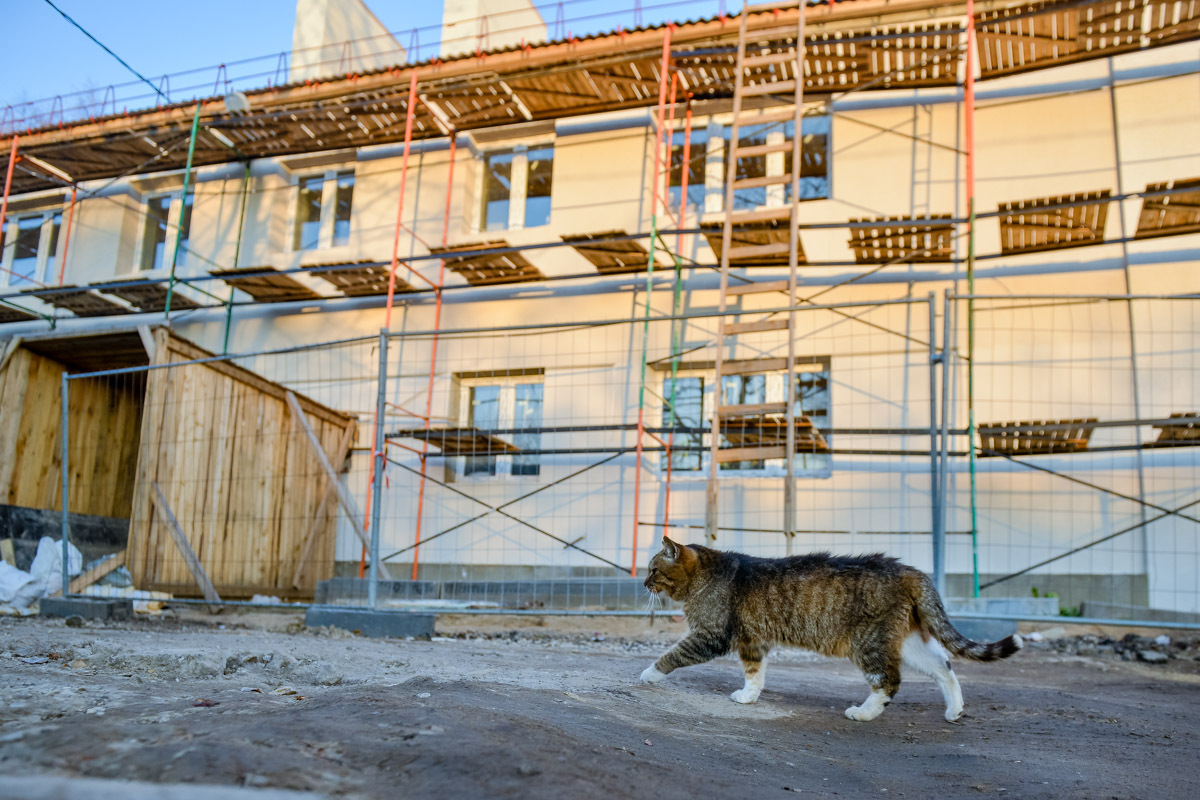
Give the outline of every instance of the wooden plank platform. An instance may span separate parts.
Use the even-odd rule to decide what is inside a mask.
[[[89,287],[124,300],[144,312],[161,312],[165,310],[168,291],[167,286],[161,283],[153,283],[128,285],[134,278],[123,280],[90,283]],[[200,304],[176,290],[171,293],[171,310],[186,310],[199,308]]]
[[[505,240],[494,240],[489,242],[430,248],[431,254],[441,256],[450,270],[460,275],[471,285],[486,285],[516,283],[542,280],[546,277],[518,252],[508,250],[509,246]],[[471,253],[456,257],[455,253]],[[502,250],[502,252],[486,252],[489,250]]]
[[[130,309],[87,289],[73,285],[65,285],[54,288],[74,291],[56,291],[52,293],[38,294],[47,291],[42,289],[24,289],[21,293],[36,296],[41,300],[56,307],[73,312],[77,317],[86,317],[116,315],[131,313]]]
[[[387,295],[390,277],[390,265],[365,260],[355,261],[332,262],[304,265],[309,274],[331,284],[341,291],[344,296],[353,297]],[[408,293],[417,291],[412,285],[401,277],[398,270],[394,287],[394,293]]]
[[[1111,191],[1102,190],[999,204],[999,218],[1002,254],[1027,253],[1083,246],[1103,242]],[[1084,203],[1066,207],[1048,207],[1062,203]]]
[[[1155,441],[1146,444],[1149,446],[1165,446],[1200,445],[1200,412],[1179,412],[1170,414],[1170,419],[1178,419],[1180,423],[1174,424],[1156,425],[1152,426],[1160,431]]]
[[[789,217],[775,217],[754,222],[735,223],[732,231],[730,261],[731,266],[761,266],[765,267],[788,266]],[[722,223],[708,223],[700,226],[718,261],[722,254]],[[805,259],[802,242],[798,241],[798,264],[804,264]],[[781,252],[772,247],[783,246]],[[743,250],[743,248],[757,248],[754,250]]]
[[[1200,178],[1148,184],[1146,188],[1147,193],[1189,188],[1194,190],[1175,194],[1144,198],[1134,238],[1144,238],[1200,232]]]
[[[1093,417],[1078,419],[992,423],[979,425],[978,430],[982,452],[981,457],[991,457],[1007,455],[1036,455],[1058,453],[1080,452],[1086,450],[1098,419]]]
[[[648,252],[639,240],[626,239],[613,241],[607,237],[627,236],[624,230],[612,230],[594,234],[584,234],[561,237],[562,241],[569,244],[582,256],[595,266],[600,273],[611,274],[646,271],[648,263]]]
[[[861,264],[950,262],[953,256],[953,225],[947,221],[950,215],[937,215],[932,217],[920,218],[887,217],[873,219],[850,219],[852,223],[875,223],[869,226],[851,228],[849,244],[854,253],[856,262]]]
[[[724,417],[722,424],[722,431],[727,440],[733,445],[781,445],[786,443],[786,418],[783,413],[774,414],[735,416]],[[820,432],[814,426],[810,418],[804,415],[798,415],[795,420],[797,443],[797,451],[828,450],[828,444]]]
[[[221,279],[230,286],[246,293],[259,302],[285,302],[321,299],[321,295],[301,284],[289,275],[279,273],[273,266],[260,266],[210,271],[210,274]]]
[[[0,324],[11,322],[24,322],[38,319],[38,317],[22,310],[0,302]]]
[[[495,455],[521,453],[520,448],[494,435],[472,428],[447,428],[415,429],[411,431],[404,431],[401,435],[423,441],[441,449],[443,454],[448,456],[469,455]]]

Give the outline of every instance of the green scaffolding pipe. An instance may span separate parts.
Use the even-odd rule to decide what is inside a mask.
[[[251,170],[249,160],[245,164],[241,193],[241,197],[238,226],[233,263],[233,268],[238,268],[242,240],[250,174]],[[228,354],[232,319],[233,299],[236,290],[231,286],[228,300],[226,304],[226,315],[222,355]]]
[[[169,318],[174,286],[176,282],[175,275],[177,260],[181,244],[184,224],[187,213],[187,203],[191,184],[192,168],[194,156],[202,103],[197,103],[192,123],[181,200],[180,217],[177,226],[174,248],[172,254],[167,294],[164,311],[164,318],[169,324]]]

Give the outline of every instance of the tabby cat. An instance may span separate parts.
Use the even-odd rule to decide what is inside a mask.
[[[819,553],[775,559],[761,558],[694,545],[681,545],[664,536],[661,550],[651,559],[645,585],[651,593],[665,592],[672,599],[683,602],[689,629],[685,637],[641,674],[642,681],[655,684],[677,668],[698,664],[736,650],[745,670],[745,686],[730,696],[738,703],[755,703],[763,687],[767,654],[772,645],[796,646],[832,656],[847,657],[863,671],[872,692],[862,704],[845,709],[851,720],[868,721],[878,716],[900,688],[901,667],[934,677],[946,702],[945,719],[954,722],[963,711],[961,689],[949,661],[949,653],[980,662],[1009,657],[1024,645],[1018,634],[986,645],[967,639],[951,625],[933,583],[922,572],[881,554],[847,557]]]

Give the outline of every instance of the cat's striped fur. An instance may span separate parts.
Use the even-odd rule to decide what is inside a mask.
[[[702,663],[730,652],[738,652],[745,671],[745,687],[731,695],[736,702],[754,703],[762,689],[767,654],[774,645],[794,646],[849,659],[862,669],[872,692],[865,703],[846,709],[848,718],[866,721],[878,716],[899,689],[902,666],[934,677],[943,693],[948,721],[962,715],[961,689],[949,663],[949,654],[981,662],[1009,657],[1023,646],[1016,634],[989,645],[968,640],[951,625],[933,583],[920,571],[880,554],[841,558],[819,553],[776,559],[761,558],[694,545],[681,545],[664,536],[662,549],[652,558],[645,587],[683,602],[689,630],[683,639],[642,673],[642,680],[656,682],[680,667]]]

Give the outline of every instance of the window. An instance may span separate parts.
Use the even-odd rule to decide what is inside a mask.
[[[829,171],[830,117],[826,116],[805,117],[803,128],[802,161],[800,180],[801,200],[829,198],[830,194]],[[791,150],[786,152],[738,158],[736,180],[790,174],[793,157]],[[756,125],[746,125],[739,128],[739,146],[744,147],[781,143],[791,140],[794,130],[794,121]],[[766,205],[782,205],[791,201],[791,182],[779,185],[735,190],[734,203],[736,209],[746,209]],[[726,143],[722,178],[727,174],[731,128],[725,127],[722,133]]]
[[[535,147],[518,147],[511,150],[493,152],[484,156],[481,219],[481,229],[486,232],[547,225],[550,221],[553,180],[553,145]]]
[[[705,184],[708,141],[707,129],[692,129],[690,136],[687,168],[688,182],[688,205],[703,206],[706,192]],[[669,201],[671,205],[672,213],[679,207],[684,169],[683,159],[684,155],[685,131],[675,131],[672,136],[669,192]]]
[[[3,238],[3,250],[0,254],[0,265],[4,270],[0,275],[0,284],[9,287],[25,286],[51,282],[56,276],[58,238],[62,216],[60,211],[54,210],[27,215],[11,216],[6,223]]]
[[[182,230],[176,264],[185,265],[189,240],[191,215],[194,196],[190,191],[185,208],[181,201],[179,192],[150,197],[147,201],[139,269],[145,271],[169,269],[180,217]]]
[[[302,176],[297,179],[297,195],[292,240],[292,249],[297,251],[321,249],[347,245],[350,240],[350,233],[355,175],[352,170],[334,171]]]
[[[540,370],[534,370],[527,374],[476,374],[458,377],[459,393],[459,421],[461,425],[511,443],[520,450],[537,450],[540,446],[544,399],[544,379]],[[493,476],[502,475],[535,476],[540,473],[540,458],[539,454],[491,454],[485,453],[459,457],[459,473],[464,476]]]
[[[667,378],[664,384],[664,400],[663,427],[671,427],[672,387],[674,393],[675,425],[680,428],[705,428],[703,403],[705,382],[703,377],[697,376]],[[697,471],[702,469],[703,453],[701,449],[673,450],[671,454],[671,470],[676,471]],[[672,443],[673,447],[702,448],[704,441],[703,433],[683,433],[675,432]],[[665,462],[661,468],[666,468]]]
[[[809,364],[796,364],[795,414],[807,416],[818,429],[827,430],[830,426],[829,381],[829,361],[822,359]],[[713,398],[709,388],[714,377],[710,369],[704,374],[684,366],[683,371],[675,380],[676,425],[681,428],[710,428]],[[747,375],[727,375],[722,378],[721,405],[776,403],[786,401],[785,375],[782,371]],[[672,471],[707,471],[709,461],[707,434],[677,432],[674,437],[674,445],[692,447],[703,445],[705,450],[672,451],[671,464]],[[803,477],[828,477],[831,471],[830,454],[799,452],[794,455],[796,474]],[[786,473],[783,458],[723,463],[719,466],[722,471],[734,471],[773,476]],[[670,406],[671,379],[668,375],[663,381],[664,403],[663,426],[671,425]],[[666,471],[665,458],[659,468]]]

